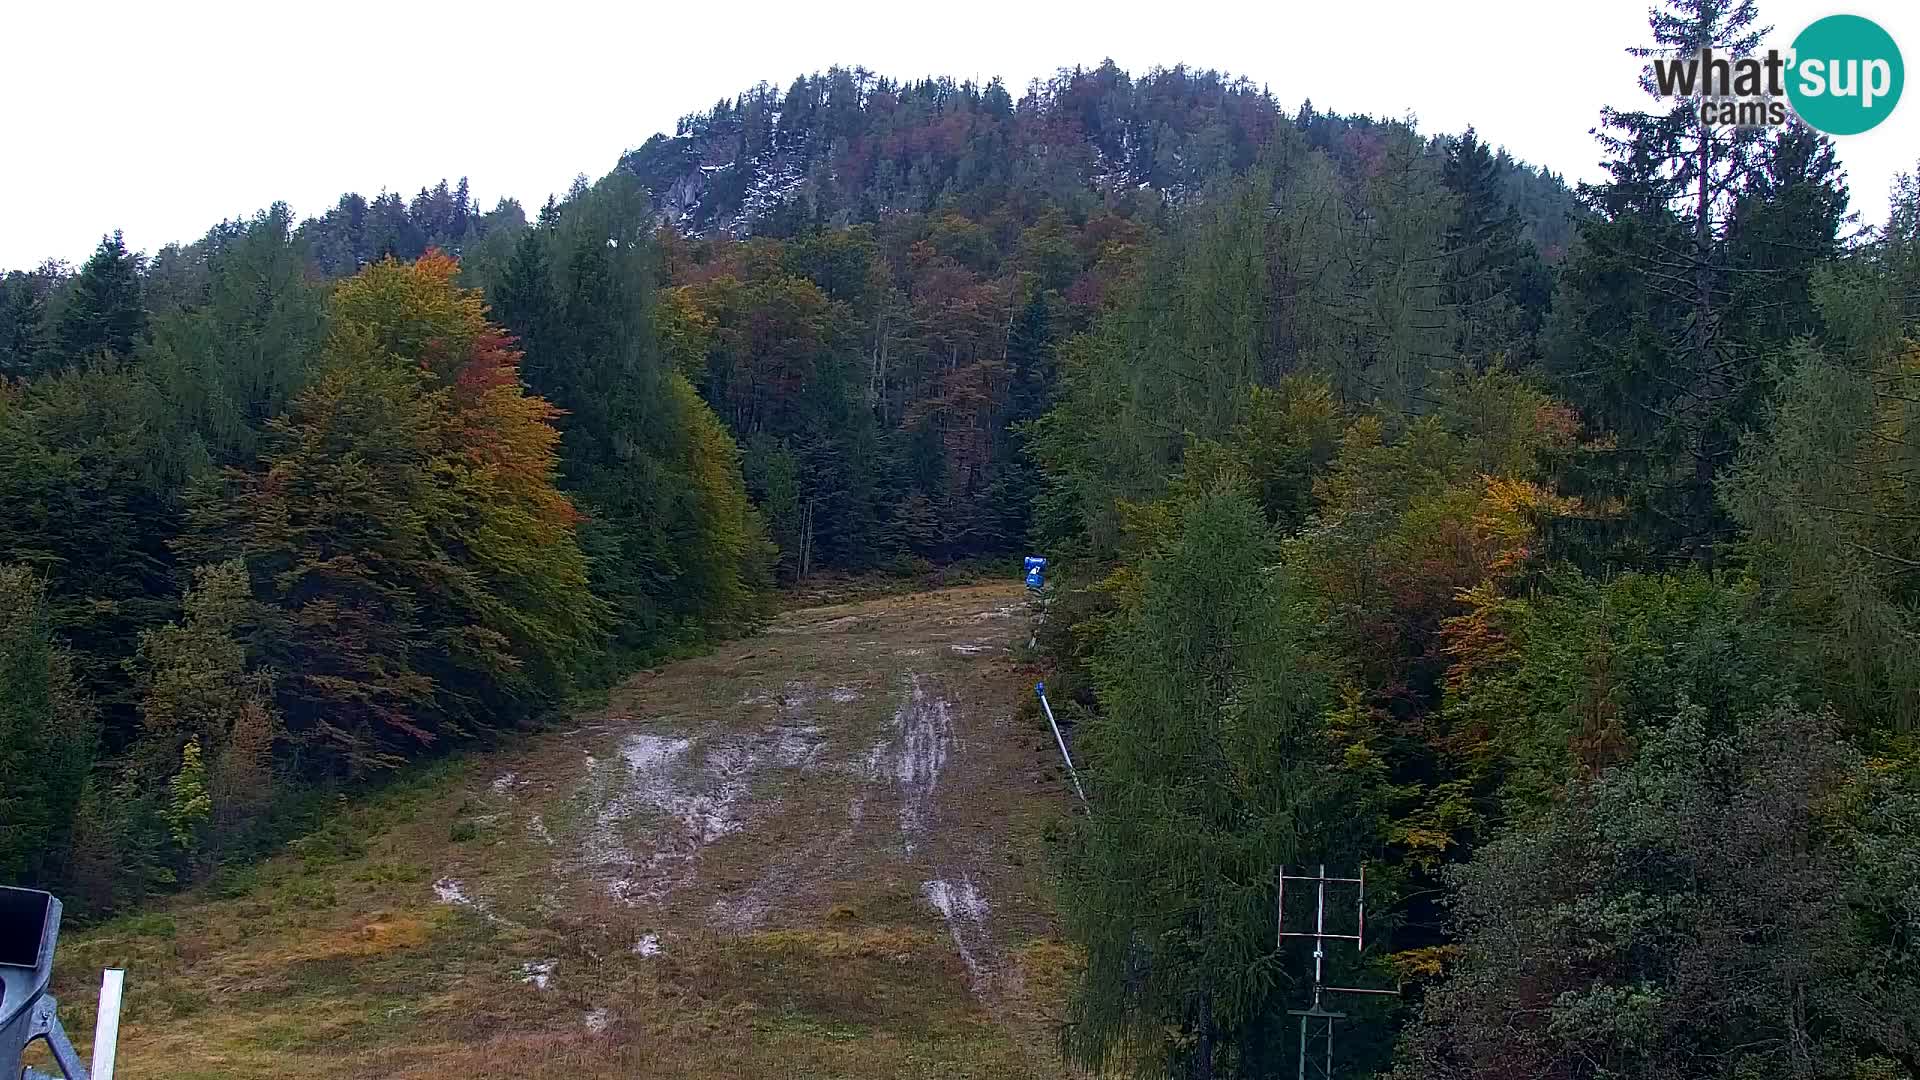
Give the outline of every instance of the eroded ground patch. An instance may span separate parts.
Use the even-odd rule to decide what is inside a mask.
[[[764,634],[632,679],[572,727],[499,754],[471,757],[407,788],[343,811],[337,841],[289,854],[159,911],[72,936],[61,962],[69,1002],[104,963],[130,967],[121,1072],[128,1077],[520,1077],[531,1075],[706,1077],[1057,1077],[1051,1029],[1070,956],[1051,936],[1043,835],[1068,806],[1051,770],[1049,735],[1019,712],[1032,680],[1010,653],[1028,632],[1018,587],[959,588],[787,612]]]

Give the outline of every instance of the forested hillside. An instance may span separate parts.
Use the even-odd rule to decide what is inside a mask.
[[[1265,88],[1212,71],[1158,68],[1135,79],[1109,62],[1091,71],[1075,70],[1029,88],[1017,103],[998,79],[983,86],[944,79],[900,83],[857,68],[799,78],[783,93],[768,83],[682,120],[674,136],[657,135],[619,162],[653,192],[664,219],[683,232],[781,236],[812,226],[843,226],[895,214],[950,208],[971,217],[1028,219],[1054,206],[1079,216],[1104,203],[1184,204],[1222,177],[1251,169],[1276,131],[1292,123],[1315,147],[1344,156],[1361,153],[1400,124],[1316,112],[1310,102],[1289,118]],[[1556,177],[1512,160],[1502,152],[1497,167],[1551,259],[1564,251],[1574,204]]]
[[[78,270],[54,262],[0,279],[0,879],[57,888],[94,916],[203,879],[294,836],[325,797],[491,732],[527,727],[613,674],[756,626],[777,590],[828,572],[900,572],[1039,551],[1055,562],[1039,656],[1086,773],[1090,811],[1057,825],[1063,920],[1082,960],[1061,1045],[1077,1065],[1147,1076],[1294,1076],[1308,945],[1275,946],[1275,871],[1282,865],[1368,866],[1368,952],[1336,954],[1335,981],[1405,992],[1342,1002],[1341,1069],[1387,1077],[1894,1077],[1920,1075],[1920,664],[1920,416],[1920,186],[1903,179],[1884,228],[1857,228],[1831,141],[1806,127],[1701,130],[1688,102],[1619,96],[1600,122],[1608,180],[1576,191],[1475,136],[1279,105],[1264,87],[1179,67],[1132,76],[1107,63],[1026,90],[837,69],[716,103],[531,214],[510,199],[483,211],[466,179],[406,198],[352,194],[305,222],[280,205],[145,256],[111,233]],[[1753,7],[1668,0],[1652,20],[1657,48],[1749,47]]]

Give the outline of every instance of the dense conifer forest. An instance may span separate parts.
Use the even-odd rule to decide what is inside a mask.
[[[1685,101],[1638,98],[1630,85],[1600,120],[1607,179],[1576,189],[1475,136],[1278,104],[1264,87],[1180,66],[1131,75],[1107,63],[1026,89],[834,69],[716,103],[537,208],[477,199],[467,179],[404,196],[350,194],[309,220],[280,203],[148,254],[109,233],[87,261],[6,272],[0,297],[0,881],[58,889],[79,918],[127,910],[283,844],[327,801],[418,760],[539,723],[582,689],[758,625],[781,589],[829,573],[895,573],[1044,552],[1054,563],[1039,657],[1087,778],[1090,812],[1060,822],[1057,856],[1066,933],[1083,953],[1061,1046],[1078,1065],[1140,1076],[1293,1077],[1307,947],[1273,943],[1276,866],[1368,867],[1368,952],[1333,957],[1337,978],[1404,994],[1347,1003],[1346,1069],[1388,1078],[1886,1078],[1920,1074],[1920,183],[1903,178],[1884,226],[1858,222],[1830,140],[1806,127],[1700,130]],[[1655,42],[1739,46],[1756,26],[1752,6],[1665,0]]]

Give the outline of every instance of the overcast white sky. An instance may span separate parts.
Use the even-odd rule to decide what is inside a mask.
[[[734,0],[721,3],[422,3],[405,0],[98,2],[87,0],[0,0],[0,72],[10,93],[0,136],[0,267],[26,267],[50,256],[80,261],[104,231],[120,227],[137,250],[198,238],[213,222],[286,199],[302,217],[325,210],[344,191],[412,193],[442,177],[466,176],[487,207],[502,194],[536,205],[580,172],[596,178],[651,134],[762,79],[784,86],[800,73],[856,63],[892,77],[1004,78],[1017,97],[1030,78],[1109,57],[1136,74],[1156,64],[1219,68],[1267,84],[1286,108],[1309,96],[1319,109],[1414,117],[1426,133],[1476,126],[1486,139],[1574,178],[1594,176],[1598,153],[1588,133],[1602,103],[1635,103],[1635,65],[1621,50],[1645,38],[1646,0],[1382,0],[1057,4],[1019,0],[935,4]],[[1890,119],[1868,134],[1839,140],[1858,208],[1869,221],[1883,220],[1890,179],[1920,158],[1920,100],[1903,100]],[[1920,5],[1908,0],[1862,0],[1848,8],[1821,0],[1760,0],[1782,48],[1812,19],[1845,10],[1875,19],[1920,60]]]

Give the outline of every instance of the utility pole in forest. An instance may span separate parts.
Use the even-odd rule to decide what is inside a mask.
[[[1401,991],[1324,985],[1324,967],[1327,941],[1354,941],[1357,952],[1364,949],[1365,908],[1364,903],[1364,864],[1356,877],[1328,877],[1325,864],[1319,864],[1316,874],[1289,875],[1283,865],[1276,873],[1278,948],[1290,937],[1314,939],[1311,999],[1308,1009],[1289,1010],[1289,1015],[1300,1017],[1297,1080],[1330,1080],[1334,1073],[1333,1057],[1335,1024],[1347,1014],[1323,1008],[1322,993],[1343,993],[1397,996]],[[1329,933],[1326,929],[1327,889],[1330,884],[1337,886],[1357,885],[1355,932],[1351,934]],[[1288,931],[1284,901],[1286,881],[1313,883],[1315,912],[1312,929]]]

